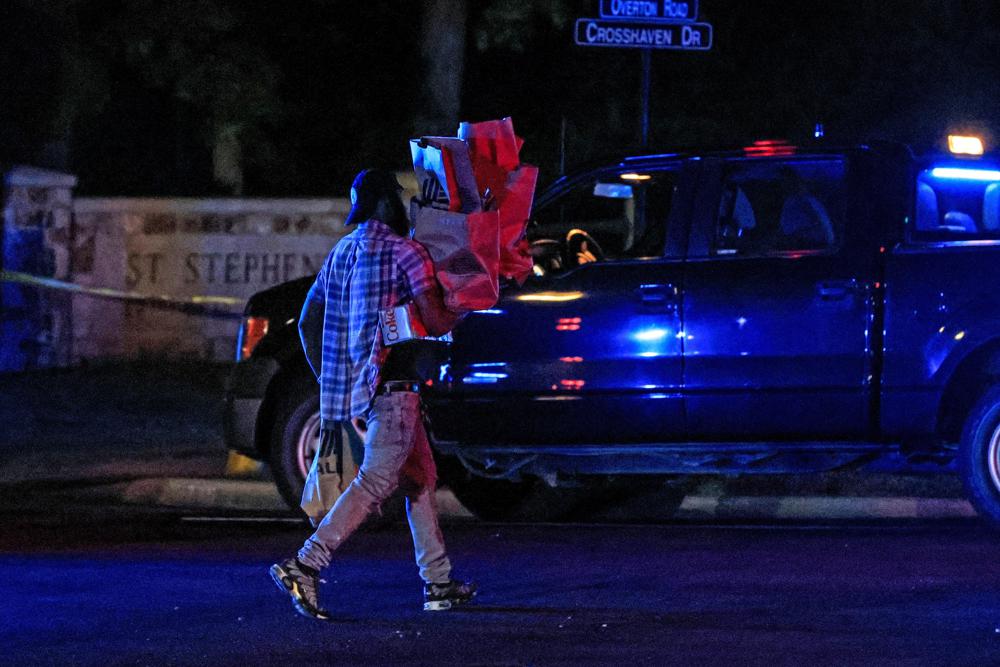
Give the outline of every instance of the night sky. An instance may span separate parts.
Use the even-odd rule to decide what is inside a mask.
[[[598,15],[597,0],[445,0],[374,2],[306,0],[288,3],[249,3],[236,0],[119,1],[101,0],[16,0],[6,3],[0,66],[4,74],[0,120],[0,164],[27,163],[69,171],[80,176],[80,195],[188,195],[233,194],[213,176],[213,146],[221,123],[237,137],[244,195],[268,196],[344,195],[352,174],[367,164],[406,168],[408,138],[425,130],[417,119],[426,116],[428,64],[419,46],[427,41],[424,13],[434,3],[466,6],[459,119],[479,120],[510,115],[527,142],[522,157],[541,166],[543,184],[559,174],[560,130],[565,118],[567,167],[638,148],[640,52],[578,47],[573,44],[573,20]],[[829,2],[701,0],[701,19],[714,25],[714,48],[707,53],[657,52],[653,54],[652,149],[737,145],[766,136],[801,141],[822,121],[830,142],[849,143],[884,137],[929,146],[950,129],[991,130],[1000,126],[1000,3],[988,0]]]

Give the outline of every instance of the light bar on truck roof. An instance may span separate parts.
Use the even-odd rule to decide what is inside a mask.
[[[970,169],[958,167],[939,167],[931,170],[930,175],[935,178],[950,180],[983,181],[1000,181],[1000,170],[978,169]]]
[[[982,139],[980,137],[959,135],[948,135],[948,149],[952,154],[963,155],[980,156],[984,154],[984,148]]]

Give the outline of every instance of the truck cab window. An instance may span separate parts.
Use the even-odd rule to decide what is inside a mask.
[[[644,173],[626,171],[603,174],[599,177],[587,179],[544,207],[535,211],[528,235],[539,270],[535,273],[548,273],[571,269],[583,263],[662,256],[666,238],[666,224],[674,187],[674,173],[667,171]]]
[[[759,255],[833,248],[838,244],[844,221],[845,198],[844,193],[846,169],[843,160],[818,160],[772,161],[735,161],[725,172],[718,210],[714,247],[715,255]]]
[[[967,169],[925,169],[918,174],[916,187],[915,218],[915,235],[918,240],[967,240],[1000,238],[1000,172],[995,181],[983,180],[984,169],[968,174]]]

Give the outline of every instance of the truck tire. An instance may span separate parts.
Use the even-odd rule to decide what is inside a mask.
[[[1000,384],[987,390],[971,410],[966,420],[961,438],[959,454],[959,468],[968,497],[981,516],[1000,528]]]
[[[289,392],[277,409],[273,426],[269,461],[278,491],[291,509],[301,513],[300,503],[305,477],[311,464],[317,445],[320,429],[320,420],[318,387],[301,386]],[[350,428],[345,428],[344,453],[343,465],[346,476],[353,477],[358,465],[352,452],[362,451],[357,434]]]

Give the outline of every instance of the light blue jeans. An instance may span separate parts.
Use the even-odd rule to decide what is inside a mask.
[[[378,396],[373,401],[368,420],[364,459],[357,475],[297,554],[301,562],[320,571],[329,565],[333,553],[361,524],[370,513],[375,510],[399,487],[406,495],[407,516],[413,540],[416,560],[421,578],[427,583],[444,583],[449,580],[451,568],[439,526],[435,495],[437,477],[436,468],[422,419],[419,395],[413,392],[397,392]]]

